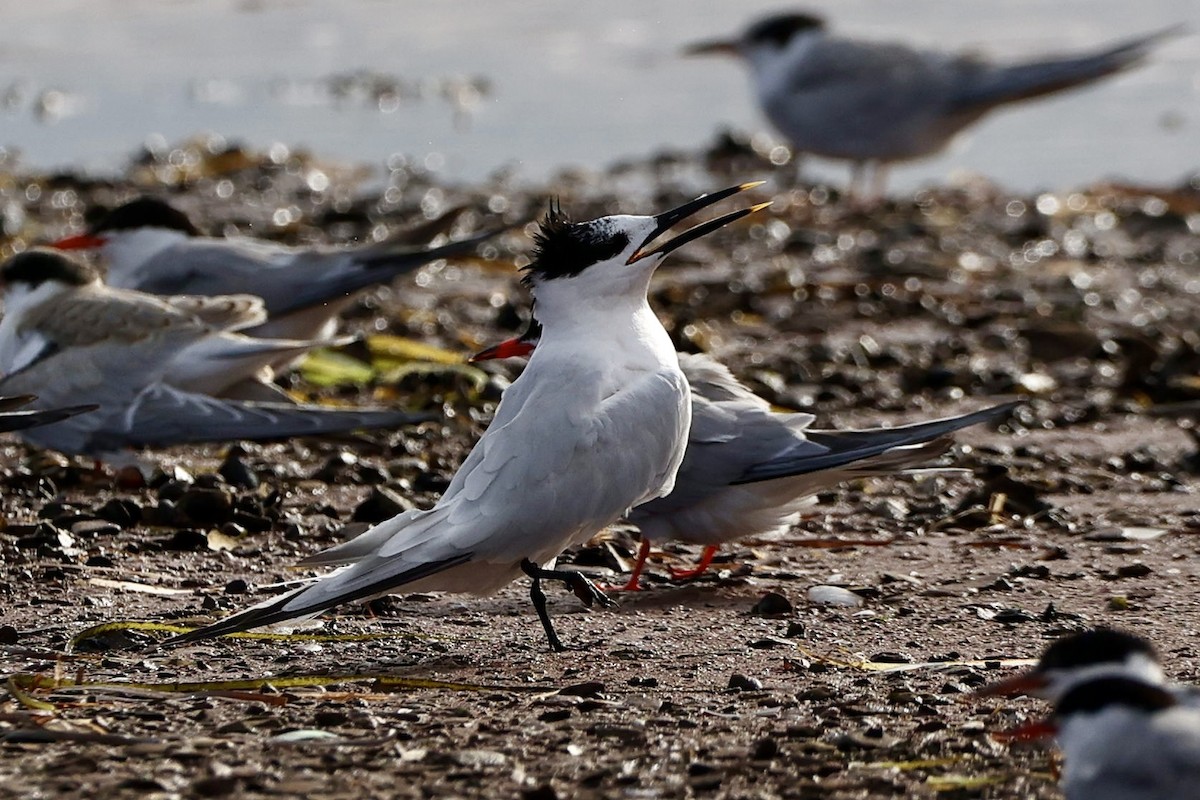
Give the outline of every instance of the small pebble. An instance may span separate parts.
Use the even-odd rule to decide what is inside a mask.
[[[863,605],[863,599],[855,593],[841,587],[825,585],[819,585],[810,588],[807,593],[808,601],[815,604],[851,607],[857,607]]]

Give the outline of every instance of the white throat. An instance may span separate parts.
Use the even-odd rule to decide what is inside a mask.
[[[106,284],[121,288],[134,288],[137,284],[135,277],[144,265],[167,249],[189,238],[184,232],[163,228],[139,228],[130,230],[108,232],[101,253],[107,269]]]
[[[1143,653],[1134,653],[1121,662],[1105,662],[1082,667],[1054,671],[1049,674],[1050,682],[1043,694],[1047,699],[1054,700],[1060,698],[1076,686],[1103,678],[1129,678],[1156,686],[1166,685],[1166,678],[1161,667],[1156,660]]]

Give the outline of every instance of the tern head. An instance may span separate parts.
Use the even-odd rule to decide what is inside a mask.
[[[114,235],[136,231],[152,230],[173,232],[179,235],[188,237],[201,235],[201,231],[191,222],[185,214],[161,199],[150,197],[141,197],[117,207],[104,215],[83,234],[67,237],[54,243],[53,247],[62,250],[98,249],[108,243]]]
[[[825,21],[817,16],[805,13],[783,13],[770,16],[753,23],[736,38],[699,42],[685,48],[684,55],[700,55],[721,54],[741,56],[755,63],[759,55],[770,56],[778,54],[789,48],[799,38],[822,33],[825,29]]]
[[[1164,685],[1165,679],[1154,648],[1147,640],[1129,633],[1109,628],[1096,628],[1060,639],[1048,646],[1034,669],[1010,679],[994,683],[979,690],[979,695],[1004,695],[1029,694],[1053,701],[1059,701],[1077,686],[1100,679],[1127,679],[1155,685]]]
[[[56,251],[44,248],[34,248],[16,255],[0,266],[0,293],[3,297],[6,313],[13,314],[27,305],[35,304],[59,292],[101,282],[99,274],[91,265]]]
[[[0,285],[7,291],[19,287],[36,289],[48,283],[55,283],[67,286],[82,286],[99,282],[99,273],[88,264],[59,252],[44,248],[34,248],[16,255],[0,266]]]
[[[668,254],[689,242],[769,205],[764,203],[729,213],[695,226],[666,241],[656,241],[669,229],[703,209],[739,192],[758,186],[761,182],[743,184],[700,197],[671,210],[652,216],[608,216],[585,222],[573,223],[560,209],[552,208],[535,235],[535,250],[523,280],[541,302],[544,314],[552,311],[561,302],[576,303],[627,298],[643,303],[650,275]]]

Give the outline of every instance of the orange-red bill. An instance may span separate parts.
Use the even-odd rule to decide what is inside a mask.
[[[1006,743],[1012,742],[1037,741],[1052,737],[1057,733],[1058,727],[1051,719],[1041,719],[1025,723],[1010,730],[994,732],[990,734],[994,740]]]
[[[512,338],[472,355],[468,360],[469,364],[489,360],[505,359],[515,357],[526,357],[532,353],[535,346],[518,338]]]
[[[103,245],[106,241],[104,237],[91,234],[80,234],[64,238],[51,244],[53,248],[61,250],[75,250],[94,249]]]

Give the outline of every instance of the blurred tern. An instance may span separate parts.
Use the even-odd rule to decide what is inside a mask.
[[[641,546],[626,590],[640,590],[640,578],[652,544],[677,540],[706,546],[699,564],[692,570],[671,570],[675,579],[697,577],[708,568],[720,545],[740,539],[783,532],[794,523],[816,493],[843,481],[900,472],[944,454],[952,445],[949,435],[960,429],[1007,416],[1018,403],[1010,403],[957,417],[899,427],[849,431],[810,430],[814,417],[805,413],[779,413],[735,379],[726,368],[705,355],[677,354],[691,390],[693,414],[686,453],[672,493],[633,508],[625,519],[641,531]],[[472,361],[530,355],[539,344],[542,329],[536,315],[524,334],[474,355]]]
[[[769,120],[797,151],[853,162],[852,195],[867,166],[873,165],[872,196],[882,196],[889,164],[931,155],[945,147],[958,132],[998,107],[1084,85],[1138,64],[1158,41],[1181,30],[1177,27],[1141,36],[1089,53],[1011,64],[990,63],[974,56],[916,49],[900,44],[856,40],[828,34],[823,18],[801,12],[772,15],[751,25],[735,39],[697,43],[686,49],[686,54],[729,54],[741,57],[750,65],[758,102]]]
[[[730,212],[656,245],[666,231],[706,207],[757,184],[745,184],[705,196],[657,216],[613,216],[575,224],[554,208],[541,224],[536,249],[525,279],[538,301],[545,335],[524,373],[505,392],[493,420],[433,509],[408,511],[342,544],[308,559],[304,563],[350,565],[301,588],[168,642],[177,644],[317,614],[336,605],[380,595],[402,587],[409,591],[437,590],[491,594],[524,573],[531,579],[531,599],[553,651],[564,649],[546,610],[542,579],[563,580],[586,605],[612,602],[579,572],[553,569],[563,549],[583,542],[642,502],[670,493],[683,455],[691,415],[688,389],[669,337],[646,301],[651,276],[664,257],[678,247],[767,205]]]
[[[1152,643],[1138,636],[1109,628],[1097,628],[1058,639],[1047,648],[1032,671],[978,689],[976,696],[1028,694],[1049,700],[1054,706],[1052,714],[995,735],[1005,741],[1038,739],[1055,735],[1063,754],[1065,767],[1060,782],[1067,800],[1173,800],[1192,797],[1200,783],[1200,696],[1194,688],[1167,682]]]
[[[338,315],[352,304],[359,291],[383,284],[434,261],[472,253],[478,245],[509,228],[496,228],[436,247],[413,247],[393,240],[350,249],[326,247],[291,247],[261,240],[205,237],[184,213],[158,198],[142,197],[111,210],[85,233],[55,242],[57,249],[97,249],[107,270],[106,283],[114,287],[133,289],[159,295],[210,295],[251,294],[263,298],[268,320],[247,332],[262,337],[300,339],[332,336]]]
[[[98,410],[19,434],[23,439],[38,446],[110,460],[125,448],[240,439],[268,439],[344,431],[369,427],[393,427],[430,417],[383,409],[335,410],[322,407],[220,400],[194,390],[219,380],[222,366],[233,374],[246,369],[260,344],[250,337],[235,338],[225,330],[262,317],[256,297],[164,298],[105,288],[92,268],[57,251],[36,249],[15,256],[0,267],[0,286],[6,310],[0,326],[0,394],[37,394],[36,407],[46,409],[83,402],[98,404]]]
[[[272,382],[277,364],[290,361],[317,347],[343,345],[353,338],[326,340],[288,340],[251,337],[237,332],[259,324],[267,317],[260,298],[248,295],[206,296],[160,296],[106,286],[92,267],[56,252],[43,249],[14,260],[11,284],[6,287],[6,309],[13,320],[0,324],[0,374],[16,373],[45,347],[48,335],[58,347],[135,339],[177,323],[202,323],[211,335],[197,336],[172,358],[162,381],[179,390],[232,399],[290,403],[287,394]]]
[[[9,432],[54,423],[76,415],[95,410],[97,405],[82,405],[65,408],[42,410],[28,410],[24,411],[14,410],[31,403],[37,398],[32,395],[10,396],[0,397],[0,432]]]

